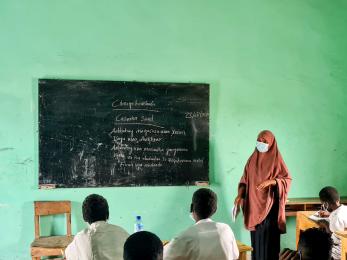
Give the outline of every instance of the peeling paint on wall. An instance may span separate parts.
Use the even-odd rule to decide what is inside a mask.
[[[26,159],[20,162],[15,163],[17,164],[26,165],[34,161],[30,158],[26,158]]]
[[[14,148],[12,147],[2,147],[4,148],[0,148],[0,152],[12,150],[14,150]]]

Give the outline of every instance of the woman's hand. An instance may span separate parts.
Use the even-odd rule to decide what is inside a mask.
[[[238,190],[238,194],[236,198],[235,197],[234,205],[238,207],[238,209],[243,205],[243,201],[245,196],[246,190],[246,185],[244,184],[240,184]]]
[[[239,195],[235,198],[234,205],[238,207],[238,208],[242,206],[243,202],[243,200],[242,196]]]
[[[235,198],[234,205],[234,211],[233,209],[232,218],[234,222],[236,218],[239,213],[241,208],[243,204],[243,200],[244,200],[241,195],[239,195]]]
[[[267,180],[257,185],[257,189],[260,190],[262,190],[270,186],[272,186],[276,185],[276,180]]]

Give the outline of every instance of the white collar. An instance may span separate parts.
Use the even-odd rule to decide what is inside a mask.
[[[95,221],[97,222],[92,222],[94,223],[90,224],[89,228],[92,229],[96,229],[96,227],[102,225],[106,223],[106,221]]]
[[[195,223],[195,225],[198,224],[202,223],[213,222],[212,219],[208,218],[204,219],[202,219]]]

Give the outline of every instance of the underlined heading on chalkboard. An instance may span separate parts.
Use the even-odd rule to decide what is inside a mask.
[[[66,80],[40,79],[39,84],[39,184],[45,186],[53,184],[57,187],[81,187],[194,185],[201,182],[209,182],[209,85],[193,83],[166,83]]]

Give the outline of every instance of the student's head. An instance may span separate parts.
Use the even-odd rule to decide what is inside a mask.
[[[87,196],[84,201],[82,207],[83,216],[84,220],[90,224],[91,224],[97,221],[106,221],[109,217],[109,209],[107,201],[105,198],[99,195],[95,194],[90,194],[92,195]]]
[[[193,195],[191,207],[191,211],[195,220],[197,221],[211,217],[216,211],[217,209],[217,195],[211,190],[206,188],[202,188],[196,191],[195,191]]]
[[[318,260],[316,259],[325,260],[331,260],[331,253],[333,242],[329,233],[317,228],[311,228],[304,231],[300,234],[300,238],[298,246],[298,252],[302,260]]]
[[[154,234],[150,232],[146,231],[141,231],[135,233],[128,237],[124,245],[124,249],[123,258],[125,260],[163,260],[163,245],[160,239]]]
[[[340,197],[338,192],[334,187],[328,186],[326,187],[325,187],[319,192],[319,196],[322,203],[327,205],[328,209],[328,211],[332,211],[336,209],[339,205],[340,201]]]

